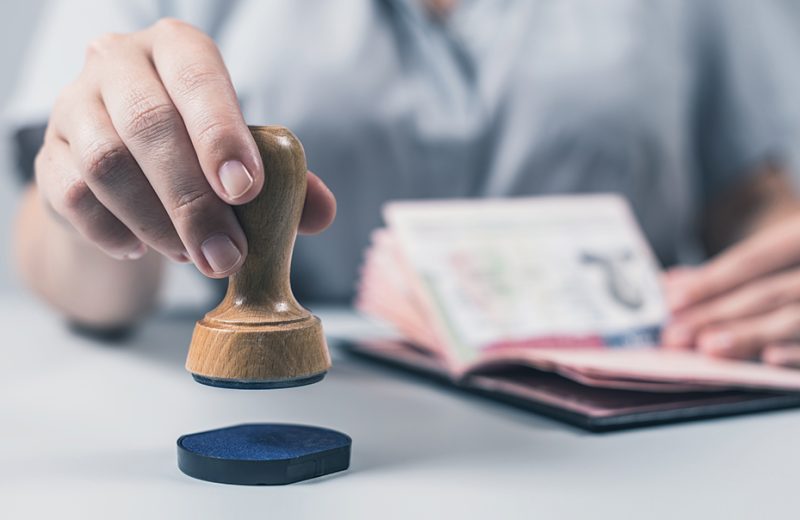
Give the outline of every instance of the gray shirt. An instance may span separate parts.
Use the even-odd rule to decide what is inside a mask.
[[[338,198],[339,214],[333,226],[323,235],[298,239],[293,273],[297,295],[307,299],[344,299],[351,296],[360,259],[370,231],[381,224],[379,209],[384,201],[397,198],[496,197],[575,192],[618,192],[628,197],[660,259],[666,264],[698,258],[697,218],[707,201],[769,161],[793,170],[800,140],[799,8],[779,0],[671,1],[615,0],[463,0],[444,22],[430,18],[418,0],[155,1],[151,0],[59,1],[49,10],[6,118],[15,129],[42,124],[59,89],[79,71],[86,42],[102,32],[139,30],[163,16],[176,16],[195,24],[218,41],[250,124],[286,124],[303,140],[310,168],[327,182]]]

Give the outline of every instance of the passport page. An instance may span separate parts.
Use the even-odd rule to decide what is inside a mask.
[[[462,367],[475,362],[491,350],[546,347],[621,348],[654,348],[666,313],[659,281],[659,266],[625,200],[617,195],[578,195],[571,196],[501,199],[392,202],[384,207],[386,222],[403,260],[417,275],[403,278],[410,282],[442,342],[447,344],[450,362]]]

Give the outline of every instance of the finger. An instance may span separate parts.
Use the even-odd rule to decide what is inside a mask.
[[[102,62],[103,74],[99,75],[101,95],[115,129],[141,168],[168,214],[190,256],[200,271],[209,277],[222,278],[236,272],[242,264],[246,255],[246,240],[232,209],[216,195],[203,174],[183,122],[147,56],[127,40],[109,43],[113,50]]]
[[[671,310],[679,308],[680,301],[676,301],[683,296],[682,294],[684,285],[693,279],[694,273],[701,267],[689,266],[677,266],[663,273],[661,277],[661,281],[666,301],[668,306]]]
[[[52,210],[67,222],[80,234],[109,255],[117,259],[139,259],[147,252],[147,247],[121,222],[99,202],[80,175],[74,163],[67,143],[51,135],[37,157],[35,168],[37,182],[40,192]]]
[[[661,278],[664,294],[668,307],[674,311],[671,319],[662,330],[660,338],[660,343],[662,347],[675,350],[687,350],[692,348],[694,340],[693,331],[690,327],[676,319],[677,313],[673,310],[677,307],[676,300],[680,298],[683,285],[693,278],[694,274],[700,268],[692,266],[677,266],[665,272]]]
[[[693,347],[694,341],[694,330],[678,322],[668,322],[662,331],[660,338],[660,345],[664,348],[672,350],[689,350]]]
[[[675,272],[671,271],[662,276],[662,282],[666,303],[669,310],[674,313],[682,310],[695,303],[696,300],[702,299],[698,294],[706,288],[699,286],[703,278],[696,274],[704,268],[703,266],[690,270],[684,269]]]
[[[167,213],[147,179],[115,130],[98,93],[85,87],[70,98],[69,103],[59,104],[55,107],[52,116],[56,134],[65,138],[69,145],[74,163],[78,166],[80,174],[98,200],[116,217],[142,241],[175,261],[182,262],[188,261],[188,255]]]
[[[333,194],[320,178],[311,172],[307,173],[307,192],[302,217],[300,222],[299,231],[304,234],[316,234],[325,230],[334,220],[336,213],[336,200]]]
[[[766,345],[780,342],[800,340],[800,304],[792,304],[766,313],[762,315],[741,320],[720,326],[713,326],[700,331],[697,341],[697,348],[702,352],[716,356],[743,359],[751,359],[759,355]]]
[[[762,361],[768,364],[779,366],[794,368],[800,368],[800,342],[788,342],[769,345],[764,348],[762,355]]]
[[[800,225],[797,219],[788,219],[782,223],[760,233],[732,248],[697,270],[670,282],[668,303],[673,312],[732,289],[750,280],[797,264],[800,259]]]
[[[752,281],[728,293],[698,304],[676,314],[664,334],[665,342],[670,347],[683,348],[692,341],[695,331],[708,326],[754,316],[776,309],[793,302],[800,300],[800,271],[792,270]]]
[[[151,51],[154,65],[172,101],[180,113],[192,142],[202,169],[209,183],[221,198],[231,204],[240,204],[252,200],[260,191],[263,185],[263,166],[256,144],[242,116],[235,91],[222,58],[213,40],[197,29],[181,21],[166,18],[152,28]]]

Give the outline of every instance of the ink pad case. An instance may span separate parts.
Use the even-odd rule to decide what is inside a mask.
[[[282,485],[314,478],[344,470],[349,467],[352,438],[342,433],[319,427],[291,424],[257,423],[240,425],[184,435],[177,440],[178,466],[183,473],[198,479],[220,483],[244,485]]]

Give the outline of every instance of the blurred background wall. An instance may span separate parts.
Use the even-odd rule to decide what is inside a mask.
[[[16,79],[17,72],[25,57],[25,52],[35,27],[38,15],[46,0],[25,0],[5,3],[3,7],[3,16],[0,16],[0,107],[4,106]],[[0,241],[2,245],[2,258],[0,258],[0,290],[7,290],[18,285],[14,280],[10,267],[10,247],[12,218],[16,208],[20,187],[16,180],[16,173],[12,155],[4,139],[0,139],[0,206]]]

